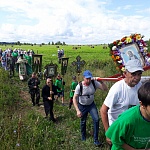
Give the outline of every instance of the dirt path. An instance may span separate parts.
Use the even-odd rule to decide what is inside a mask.
[[[20,92],[20,96],[23,100],[27,101],[28,104],[29,102],[29,108],[30,106],[32,110],[33,109],[39,113],[44,117],[45,115],[43,103],[42,103],[40,98],[40,106],[34,106],[33,108],[30,95],[28,91],[25,91],[21,90]]]

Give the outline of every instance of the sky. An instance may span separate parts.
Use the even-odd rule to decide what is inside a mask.
[[[59,41],[68,44],[99,44],[110,43],[123,37],[128,36],[133,33],[139,33],[145,36],[143,40],[149,40],[150,36],[150,1],[148,0],[95,0],[0,0],[0,42],[15,42],[19,41],[22,43],[34,43],[39,44],[44,43],[46,44],[53,41],[54,43]]]

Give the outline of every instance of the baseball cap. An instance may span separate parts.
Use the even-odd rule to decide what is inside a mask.
[[[125,69],[126,69],[131,73],[138,71],[144,71],[140,61],[139,59],[135,59],[133,60],[129,60],[125,65]]]
[[[84,71],[83,76],[86,78],[92,78],[93,77],[91,72],[89,70],[85,70],[87,71]]]

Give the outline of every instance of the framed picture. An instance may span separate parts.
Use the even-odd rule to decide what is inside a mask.
[[[144,59],[141,53],[137,44],[135,42],[134,44],[128,45],[120,49],[121,56],[124,63],[125,64],[130,60],[135,59],[139,59],[143,67],[145,64],[144,63]]]
[[[46,69],[46,77],[56,77],[57,75],[57,66],[58,68],[57,64],[53,64],[52,61],[49,65],[48,63],[44,68]]]
[[[149,55],[147,44],[143,39],[144,36],[140,34],[136,33],[128,36],[124,36],[124,37],[109,44],[110,52],[111,57],[114,62],[115,65],[118,72],[123,73],[125,70],[125,65],[129,60],[136,59],[140,60],[141,63],[144,69],[147,69],[150,65],[150,53]]]
[[[42,68],[42,55],[36,54],[35,53],[32,57],[32,70],[37,73],[40,72],[41,72]]]
[[[55,67],[53,66],[48,66],[47,71],[48,76],[55,76]]]
[[[61,58],[61,74],[64,75],[65,75],[65,74],[67,70],[68,62],[69,58],[68,57],[65,57]]]

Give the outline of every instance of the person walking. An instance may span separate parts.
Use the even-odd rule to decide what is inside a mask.
[[[86,122],[88,114],[89,112],[93,120],[94,132],[94,143],[96,146],[100,146],[101,144],[98,139],[99,127],[99,117],[97,108],[94,102],[94,97],[95,89],[98,89],[96,88],[106,91],[107,89],[107,87],[105,83],[101,81],[99,82],[95,80],[92,81],[91,78],[93,77],[91,72],[89,70],[85,70],[83,74],[83,81],[79,84],[76,87],[73,99],[73,103],[76,110],[77,116],[77,117],[81,118],[80,126],[81,130],[81,140],[84,141],[86,140]]]
[[[73,102],[73,98],[75,90],[76,87],[78,83],[76,79],[76,76],[72,76],[72,82],[70,88],[70,95],[69,93],[70,96],[69,109],[71,109]]]
[[[50,115],[50,120],[54,122],[56,122],[56,119],[54,118],[53,109],[54,99],[54,95],[58,94],[57,93],[57,90],[55,86],[54,87],[53,82],[51,78],[47,78],[46,81],[46,85],[44,85],[44,87],[42,89],[42,94],[44,105],[45,115],[46,113],[46,118],[48,118],[49,113]]]
[[[36,73],[34,72],[33,71],[32,76],[28,81],[29,92],[31,96],[32,101],[32,105],[35,106],[35,103],[37,106],[41,106],[39,105],[40,95],[40,90],[39,86],[40,84],[40,80],[38,78]],[[36,102],[35,100],[36,97]]]
[[[61,98],[63,107],[64,105],[64,87],[65,83],[60,74],[59,75],[58,73],[57,78],[55,82],[55,86],[57,87],[57,94],[56,99],[57,101],[60,96]]]
[[[135,106],[127,110],[120,115],[112,124],[108,129],[106,132],[106,137],[110,139],[112,142],[112,150],[150,150],[150,81],[146,81],[139,89],[138,92],[138,96],[140,105]]]
[[[138,90],[142,84],[140,80],[141,80],[141,76],[143,71],[144,71],[142,66],[139,60],[137,59],[133,59],[135,60],[129,60],[125,65],[125,69],[126,69],[124,73],[125,78],[124,79],[117,82],[111,87],[100,109],[100,113],[101,115],[102,121],[105,131],[107,131],[107,130],[112,123],[117,119],[120,114],[126,110],[131,107],[139,104],[139,101],[137,93]],[[111,141],[108,139],[105,140],[111,145]]]

